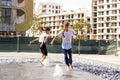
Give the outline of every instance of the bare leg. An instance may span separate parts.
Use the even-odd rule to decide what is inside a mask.
[[[41,61],[42,64],[43,62],[46,58],[45,54],[44,56],[43,54]]]

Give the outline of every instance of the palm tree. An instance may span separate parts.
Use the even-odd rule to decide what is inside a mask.
[[[91,32],[91,24],[83,19],[80,19],[78,20],[74,23],[72,27],[78,34],[79,41],[78,44],[78,54],[80,54],[80,39],[87,40],[88,38],[87,39],[87,34]]]

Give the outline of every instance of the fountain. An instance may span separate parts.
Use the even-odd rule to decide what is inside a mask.
[[[58,64],[56,64],[55,69],[53,75],[54,77],[58,77],[63,76],[63,71],[62,67]]]

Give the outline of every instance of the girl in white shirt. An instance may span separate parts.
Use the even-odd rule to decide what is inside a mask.
[[[73,35],[76,35],[74,31],[75,30],[69,29],[69,24],[70,23],[66,22],[63,27],[63,30],[60,31],[57,36],[53,38],[53,41],[52,39],[51,44],[53,44],[55,39],[56,38],[59,36],[62,36],[62,48],[64,52],[64,59],[67,66],[68,71],[69,70],[72,70],[73,69],[72,62],[72,54],[71,50],[72,46],[71,40]]]
[[[43,32],[42,33],[39,38],[33,39],[35,40],[30,41],[30,44],[32,44],[37,41],[39,41],[39,47],[42,53],[41,65],[42,64],[43,66],[43,62],[46,58],[48,54],[46,46],[46,44],[45,44],[49,34],[50,34],[50,28],[44,28]]]

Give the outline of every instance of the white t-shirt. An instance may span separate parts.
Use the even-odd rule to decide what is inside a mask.
[[[61,31],[57,34],[60,36],[62,36],[62,48],[65,49],[71,49],[72,47],[72,45],[71,40],[73,35],[75,35],[75,34],[74,30],[70,29],[66,32],[65,30],[64,35],[63,37],[63,31]]]
[[[44,39],[44,43],[45,43],[48,37],[48,34],[44,32],[40,35],[39,40],[39,42],[43,42]],[[46,37],[45,41],[44,38],[44,37]]]

